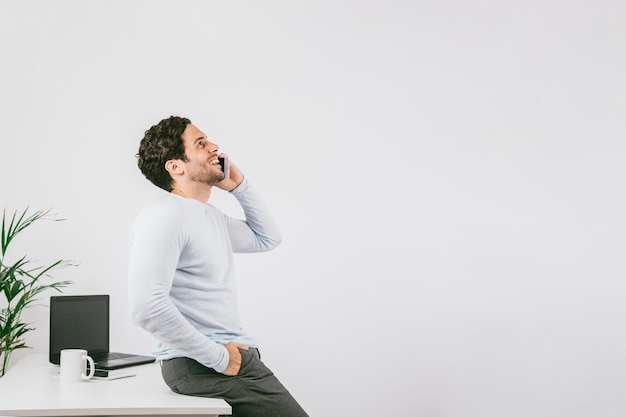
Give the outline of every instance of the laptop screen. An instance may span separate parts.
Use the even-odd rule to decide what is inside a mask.
[[[49,357],[50,363],[60,364],[60,353],[61,349],[78,348],[87,350],[90,357],[109,352],[109,295],[82,295],[80,296],[51,296],[50,301],[50,320]]]

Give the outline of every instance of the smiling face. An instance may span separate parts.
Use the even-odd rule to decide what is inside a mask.
[[[188,124],[182,135],[183,143],[187,160],[185,161],[186,171],[189,180],[206,184],[211,186],[224,179],[224,174],[218,160],[219,147],[208,140],[205,134],[192,124]]]

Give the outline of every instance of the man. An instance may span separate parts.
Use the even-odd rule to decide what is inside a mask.
[[[151,127],[141,141],[138,154],[138,166],[147,179],[168,193],[143,209],[132,226],[130,242],[129,290],[132,321],[156,337],[155,355],[162,365],[162,377],[172,390],[181,394],[222,398],[230,404],[235,417],[251,417],[308,416],[267,367],[261,362],[256,340],[242,329],[238,315],[233,256],[233,252],[256,252],[272,250],[281,242],[281,236],[264,202],[236,165],[231,164],[228,179],[219,161],[219,147],[186,118],[172,116]],[[230,193],[238,200],[245,214],[245,221],[229,217],[208,202],[214,186]]]

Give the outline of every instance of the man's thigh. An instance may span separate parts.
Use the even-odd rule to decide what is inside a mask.
[[[251,349],[247,351],[241,351],[242,357],[242,364],[238,376],[226,376],[202,365],[194,360],[187,358],[178,358],[163,362],[162,374],[165,381],[174,392],[187,395],[221,398],[227,401],[233,409],[233,417],[278,417],[283,416],[298,417],[308,416],[287,390],[266,366],[261,362],[257,349]]]

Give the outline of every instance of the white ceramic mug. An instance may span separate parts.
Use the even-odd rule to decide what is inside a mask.
[[[79,382],[91,379],[95,372],[95,367],[93,359],[88,355],[86,350],[82,349],[62,349],[60,357],[60,378],[61,382]],[[87,367],[87,363],[89,363],[89,373],[86,373]]]

